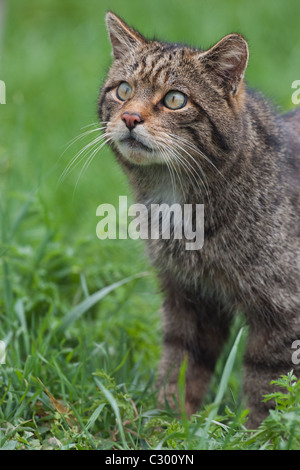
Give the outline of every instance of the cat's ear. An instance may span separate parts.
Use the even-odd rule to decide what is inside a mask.
[[[248,45],[245,39],[240,34],[231,34],[222,39],[217,44],[207,51],[201,54],[200,60],[211,72],[218,85],[223,89],[232,94],[236,93],[241,82],[244,76],[248,61],[249,54]]]
[[[146,42],[146,39],[137,32],[132,29],[122,20],[118,16],[111,12],[108,12],[105,19],[107,28],[112,46],[113,51],[113,56],[117,59],[121,58],[131,50]]]

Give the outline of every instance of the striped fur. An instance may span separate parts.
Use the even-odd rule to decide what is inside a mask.
[[[243,37],[236,34],[228,35],[206,52],[186,46],[145,39],[112,13],[108,13],[106,20],[115,58],[99,97],[99,116],[111,138],[110,143],[132,186],[136,201],[147,205],[164,203],[205,203],[205,237],[203,249],[196,251],[185,251],[185,240],[148,240],[147,249],[151,262],[156,266],[165,296],[163,308],[163,325],[164,331],[163,352],[159,370],[159,400],[163,404],[165,400],[175,406],[179,368],[186,354],[188,358],[186,385],[186,409],[189,415],[196,411],[205,393],[217,359],[226,340],[232,318],[238,310],[243,312],[249,326],[249,336],[245,359],[245,375],[244,390],[250,409],[249,427],[257,426],[266,415],[268,406],[262,403],[262,395],[270,391],[270,381],[293,369],[300,377],[300,370],[291,361],[291,343],[300,337],[300,230],[299,222],[300,130],[300,110],[284,115],[277,113],[262,96],[247,87],[243,79],[248,60],[248,47]],[[147,147],[134,148],[121,144],[129,132],[122,120],[122,113],[139,113],[143,120],[133,131],[136,140]],[[186,107],[173,111],[163,106],[162,99],[169,90],[179,90],[188,96]],[[120,102],[116,96],[116,89],[123,80],[132,86],[133,95],[127,102]]]

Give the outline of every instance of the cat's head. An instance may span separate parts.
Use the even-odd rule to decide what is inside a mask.
[[[99,115],[114,148],[122,157],[134,164],[151,164],[155,163],[172,165],[176,162],[183,168],[208,155],[225,154],[234,144],[235,136],[244,102],[244,74],[248,59],[248,47],[244,38],[237,34],[229,34],[206,52],[186,46],[147,39],[132,29],[112,12],[106,14],[106,23],[111,43],[114,60],[109,72],[107,80],[101,91],[99,102]]]

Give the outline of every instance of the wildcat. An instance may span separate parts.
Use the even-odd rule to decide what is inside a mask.
[[[300,109],[282,115],[273,110],[265,98],[247,87],[244,78],[249,52],[246,40],[240,34],[229,34],[206,51],[182,45],[146,39],[113,13],[107,12],[106,21],[114,59],[98,101],[99,116],[105,127],[105,135],[119,162],[128,176],[136,201],[149,207],[153,204],[205,204],[204,246],[200,250],[186,251],[184,239],[148,239],[146,243],[150,259],[156,268],[165,297],[162,309],[163,321],[163,351],[158,373],[159,401],[163,405],[166,399],[172,407],[176,404],[178,373],[183,360],[187,354],[185,405],[188,416],[196,411],[206,391],[217,360],[228,334],[231,322],[237,311],[242,311],[249,326],[249,334],[244,360],[244,393],[248,400],[249,414],[248,427],[257,427],[267,414],[270,403],[262,402],[262,395],[271,392],[270,381],[292,370],[300,377],[300,368],[291,362],[293,340],[300,339],[300,192],[299,187],[300,165]]]

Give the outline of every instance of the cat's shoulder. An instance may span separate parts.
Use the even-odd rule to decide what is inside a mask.
[[[289,169],[288,174],[288,180],[290,188],[297,200],[297,204],[299,204],[300,198],[300,108],[297,108],[280,116],[284,135],[285,145],[287,150],[286,161],[288,164]],[[297,207],[296,211],[299,211],[299,207]]]
[[[290,130],[300,142],[300,107],[297,108],[282,115],[282,118],[284,122],[289,128]]]
[[[300,107],[281,115],[285,137],[286,144],[291,153],[291,154],[296,161],[298,169],[300,176]]]

